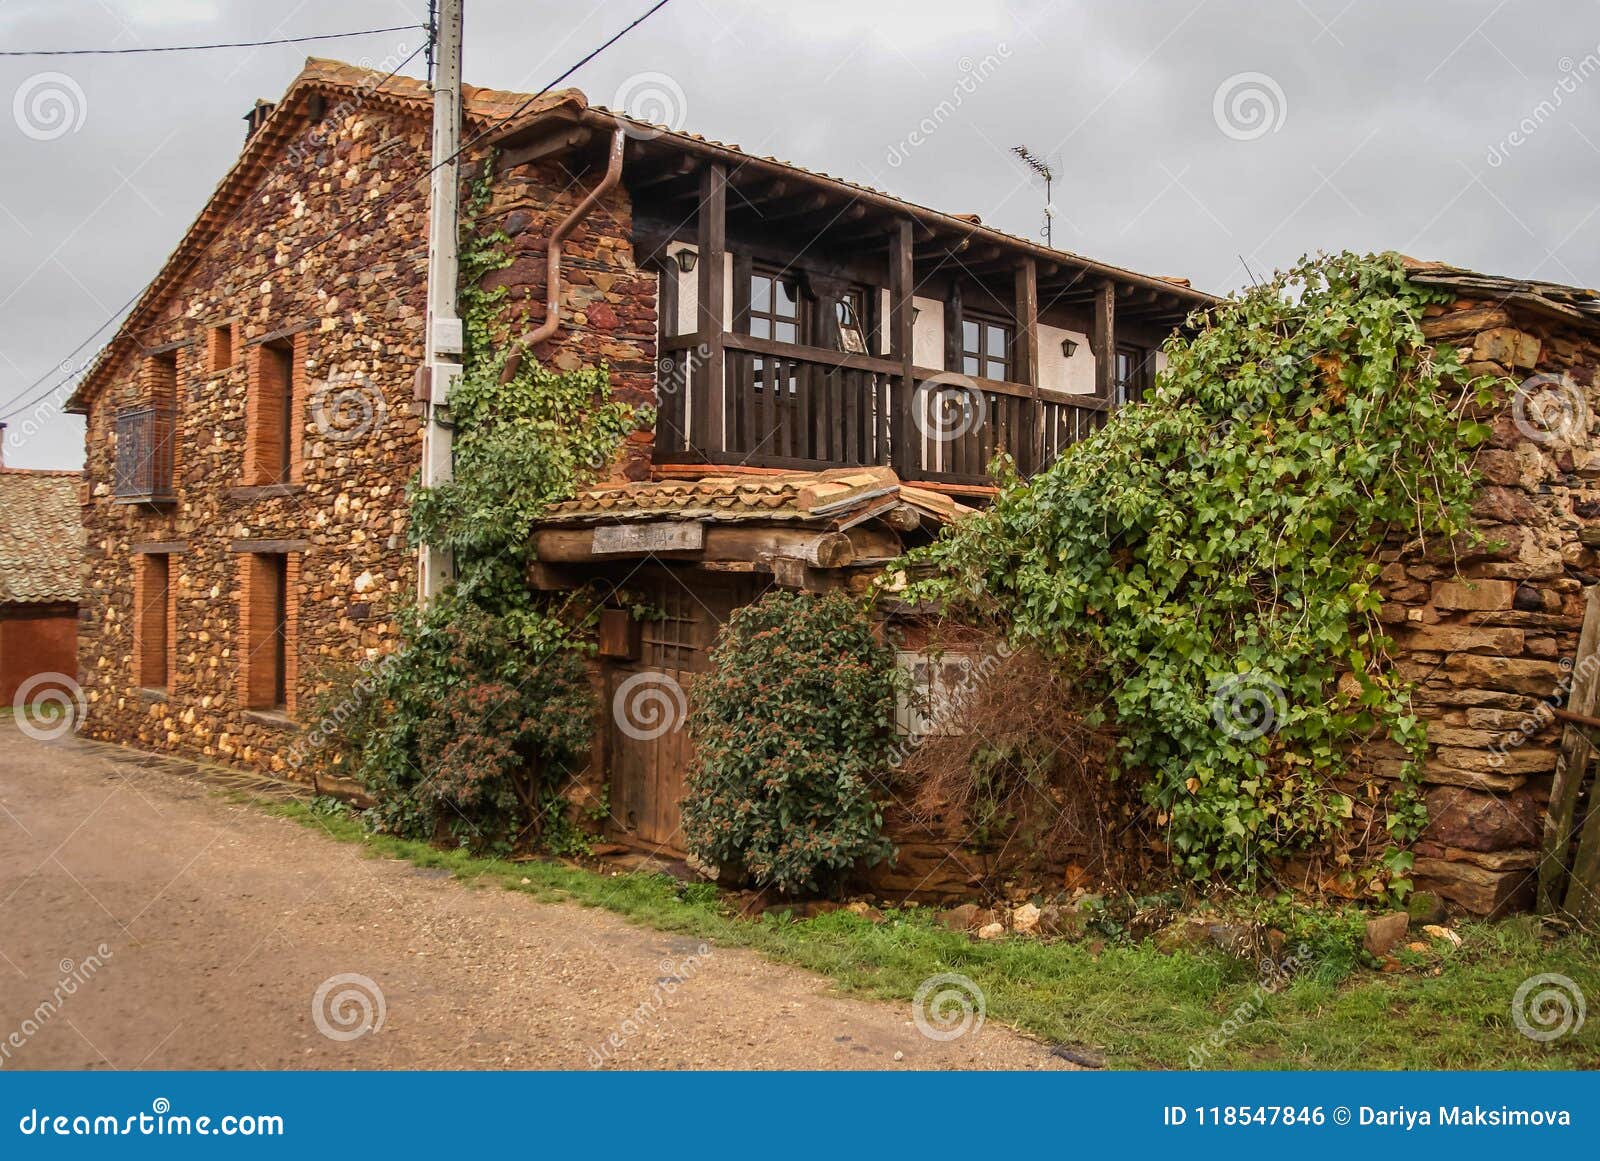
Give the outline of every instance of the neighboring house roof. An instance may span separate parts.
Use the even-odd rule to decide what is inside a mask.
[[[77,602],[81,595],[85,536],[81,521],[79,487],[83,473],[0,469],[0,604]]]
[[[545,526],[581,526],[632,521],[665,520],[728,522],[785,522],[843,528],[892,513],[916,517],[918,523],[948,524],[974,511],[942,494],[902,483],[890,468],[864,467],[760,476],[709,476],[696,480],[642,482],[591,487],[572,499],[553,505],[539,523]]]
[[[1588,328],[1600,328],[1600,292],[1590,289],[1536,280],[1484,274],[1439,262],[1427,262],[1407,257],[1403,259],[1408,278],[1413,282],[1452,291],[1463,297],[1478,298],[1527,309]]]

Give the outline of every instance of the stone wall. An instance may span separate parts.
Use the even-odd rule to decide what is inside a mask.
[[[298,620],[286,669],[292,674],[290,705],[330,665],[359,663],[394,642],[398,610],[414,589],[414,555],[406,546],[405,486],[419,461],[419,426],[411,401],[413,371],[421,359],[425,300],[426,186],[415,182],[429,148],[427,120],[354,104],[341,105],[311,132],[306,128],[275,154],[243,198],[206,209],[232,217],[137,341],[144,349],[182,342],[176,353],[175,503],[158,506],[119,503],[113,493],[116,415],[120,408],[149,401],[151,361],[140,351],[122,358],[88,408],[86,437],[89,492],[84,507],[88,562],[79,665],[88,705],[87,734],[144,748],[184,752],[288,775],[294,730],[274,715],[244,710],[240,697],[241,610],[247,549],[291,552],[298,571],[290,598]],[[247,397],[262,384],[261,340],[269,335],[292,355],[296,411],[290,481],[262,486],[247,462]],[[135,558],[140,550],[172,551],[171,675],[164,694],[140,690],[133,669]],[[352,228],[363,207],[392,196],[382,209]]]
[[[1593,441],[1600,339],[1578,326],[1528,309],[1466,299],[1428,309],[1424,329],[1435,344],[1459,347],[1471,371],[1505,378],[1509,383],[1481,416],[1494,433],[1476,455],[1483,482],[1473,507],[1486,542],[1451,553],[1443,546],[1396,545],[1384,555],[1384,620],[1396,641],[1400,670],[1418,683],[1416,703],[1429,728],[1424,788],[1431,821],[1415,849],[1415,883],[1476,914],[1497,914],[1530,906],[1560,731],[1547,716],[1533,713],[1546,698],[1564,706],[1583,614],[1584,588],[1600,571],[1584,532],[1600,525],[1600,448]],[[1398,767],[1398,754],[1378,752],[1379,771]]]
[[[306,695],[335,671],[370,662],[398,641],[397,615],[415,590],[415,555],[406,545],[406,486],[420,464],[420,424],[412,398],[414,369],[422,362],[426,271],[426,165],[429,131],[426,106],[409,115],[345,101],[280,145],[245,196],[205,211],[232,215],[137,341],[142,350],[115,364],[88,409],[87,588],[78,666],[90,709],[85,732],[98,738],[240,764],[282,776],[299,777],[296,724],[306,725]],[[563,259],[562,327],[535,355],[562,369],[607,364],[617,396],[642,407],[655,401],[656,279],[633,264],[629,198],[619,186],[568,239]],[[508,234],[511,266],[491,275],[487,285],[507,287],[508,311],[535,327],[544,315],[546,244],[551,232],[603,173],[557,157],[499,173],[485,221]],[[176,387],[175,503],[157,506],[119,503],[113,493],[116,412]],[[263,634],[250,623],[261,580],[248,564],[252,552],[288,552],[292,633],[286,715],[258,711],[241,658]],[[171,552],[171,675],[164,693],[141,688],[133,668],[137,556],[148,551]],[[288,483],[262,482],[283,453],[273,434],[246,423],[278,390],[268,344],[286,353],[295,419]],[[611,466],[618,478],[648,478],[652,440],[646,423]],[[364,208],[380,201],[383,208],[353,228]]]
[[[562,371],[604,365],[610,368],[613,397],[641,408],[654,407],[657,333],[657,280],[654,273],[638,268],[633,260],[631,204],[621,185],[611,190],[565,241],[562,260],[561,324],[554,337],[532,353],[543,362]],[[491,200],[483,215],[483,228],[499,227],[510,239],[506,248],[512,264],[484,277],[485,289],[505,288],[507,318],[526,314],[528,331],[544,321],[547,289],[547,244],[552,232],[603,176],[603,164],[575,171],[570,156],[511,167],[494,175]],[[649,479],[654,428],[646,423],[633,433],[607,474],[616,480]]]

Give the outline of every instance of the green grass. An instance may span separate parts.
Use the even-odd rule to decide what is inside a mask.
[[[546,861],[514,863],[367,833],[353,817],[300,803],[271,806],[273,812],[322,830],[337,839],[360,844],[374,857],[401,858],[419,866],[445,868],[465,883],[604,908],[650,928],[689,934],[728,947],[745,947],[827,976],[848,992],[907,1003],[925,979],[940,972],[960,972],[977,983],[986,998],[987,1016],[1047,1041],[1097,1049],[1112,1067],[1184,1068],[1190,1065],[1191,1049],[1211,1039],[1235,1010],[1258,994],[1254,967],[1216,950],[1162,954],[1149,945],[1048,943],[1019,937],[980,943],[944,929],[923,909],[892,911],[877,925],[844,911],[800,921],[771,913],[755,922],[728,915],[710,884],[685,885],[661,875],[605,875]],[[1458,924],[1463,947],[1428,960],[1416,974],[1304,970],[1209,1052],[1206,1068],[1463,1069],[1600,1068],[1600,1007],[1581,1029],[1544,1044],[1521,1035],[1511,1018],[1511,1000],[1521,982],[1538,973],[1561,973],[1577,983],[1592,1004],[1600,1006],[1600,943],[1586,936],[1544,940],[1533,920]]]

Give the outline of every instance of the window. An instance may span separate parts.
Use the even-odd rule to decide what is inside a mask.
[[[776,271],[759,269],[752,272],[750,287],[749,333],[752,337],[766,338],[789,343],[804,342],[802,322],[802,298],[798,282]]]
[[[1015,327],[1003,321],[968,314],[962,317],[962,333],[963,373],[969,376],[1010,382],[1012,376],[1012,357],[1015,335]]]
[[[241,609],[241,700],[246,709],[292,712],[294,695],[295,584],[298,571],[297,558],[287,553],[250,553],[243,555],[243,587]]]
[[[1154,352],[1143,348],[1119,345],[1116,352],[1113,381],[1115,401],[1118,405],[1141,401],[1153,386]]]
[[[297,358],[294,345],[288,342],[260,343],[251,353],[247,396],[246,483],[256,485],[291,482],[298,464],[298,439],[296,375]]]
[[[955,736],[967,733],[961,714],[980,677],[979,664],[971,653],[947,652],[934,656],[918,652],[896,652],[896,665],[907,674],[908,680],[897,695],[896,733],[917,739],[935,736]]]
[[[231,367],[233,363],[233,328],[231,322],[210,327],[207,333],[206,365],[208,373],[218,373]]]
[[[135,557],[134,667],[136,684],[145,689],[164,690],[169,686],[171,674],[173,592],[171,584],[170,555],[149,553]]]
[[[178,383],[178,352],[174,349],[146,355],[139,373],[139,404],[119,409],[116,417],[115,454],[115,493],[118,499],[143,503],[166,503],[174,500],[176,406]]]

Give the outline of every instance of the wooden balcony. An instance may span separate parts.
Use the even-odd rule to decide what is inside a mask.
[[[979,486],[991,483],[987,468],[997,454],[1008,453],[1028,476],[1048,467],[1061,452],[1104,424],[1108,403],[1095,396],[1072,396],[1025,385],[966,377],[929,368],[914,368],[909,386],[899,361],[725,333],[722,381],[713,382],[705,341],[693,334],[665,340],[658,384],[657,461],[815,470],[841,466],[892,466],[902,479]]]
[[[173,445],[175,408],[170,405],[147,405],[119,410],[116,419],[115,498],[121,502],[157,504],[174,502],[175,498],[173,482]]]

